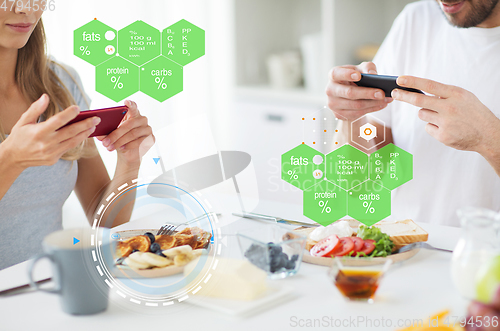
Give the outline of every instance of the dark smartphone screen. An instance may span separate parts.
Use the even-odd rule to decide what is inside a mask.
[[[361,78],[359,82],[354,82],[356,85],[364,87],[377,88],[382,89],[385,93],[385,97],[391,97],[392,90],[397,88],[411,92],[419,93],[424,94],[421,90],[410,88],[403,87],[399,86],[396,82],[398,76],[377,75],[371,74],[361,74]]]

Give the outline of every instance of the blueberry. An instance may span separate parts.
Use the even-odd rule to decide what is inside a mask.
[[[154,253],[158,251],[161,251],[161,246],[157,243],[153,243],[152,245],[151,243],[150,250],[150,251]]]
[[[166,258],[167,257],[163,254],[161,249],[159,250],[158,250],[154,253],[158,255]]]
[[[278,268],[281,264],[281,259],[276,257],[273,257],[270,262],[270,266],[273,268]]]
[[[292,256],[290,260],[293,262],[297,261],[299,256],[300,255],[296,254]]]
[[[268,247],[271,255],[279,255],[282,251],[282,247],[278,245],[272,244],[268,244]]]
[[[291,260],[287,261],[285,268],[289,270],[291,270],[295,269],[295,262]]]
[[[155,237],[152,233],[148,232],[147,231],[144,235],[148,236],[151,242],[152,245],[155,241]]]

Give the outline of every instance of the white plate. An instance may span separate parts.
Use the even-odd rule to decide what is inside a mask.
[[[268,287],[268,290],[260,298],[250,301],[225,299],[196,295],[190,296],[188,300],[185,301],[185,303],[194,305],[214,310],[235,317],[241,317],[251,315],[261,310],[269,308],[282,302],[286,299],[289,300],[291,295],[293,292],[293,288],[285,286],[279,287]]]

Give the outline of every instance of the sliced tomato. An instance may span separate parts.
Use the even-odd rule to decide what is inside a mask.
[[[354,249],[354,243],[351,238],[352,237],[343,237],[339,239],[340,243],[339,247],[333,251],[333,255],[336,256],[342,256],[346,255]]]
[[[364,240],[362,238],[356,237],[351,237],[352,242],[353,240],[354,246],[353,253],[356,253],[362,251],[364,244]]]
[[[370,239],[366,239],[365,241],[364,239],[364,244],[363,248],[360,252],[364,253],[367,255],[371,254],[374,251],[375,247],[375,240]]]
[[[311,248],[310,253],[312,256],[321,257],[325,257],[332,256],[332,252],[341,244],[337,235],[331,235],[319,241],[316,245],[315,245]]]

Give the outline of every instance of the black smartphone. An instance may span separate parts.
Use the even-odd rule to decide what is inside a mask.
[[[417,93],[424,94],[421,90],[399,86],[396,82],[398,76],[377,75],[373,74],[361,74],[361,78],[359,82],[354,82],[356,85],[364,87],[377,88],[382,89],[385,93],[385,97],[391,97],[391,93],[393,89],[400,89],[408,91]]]

